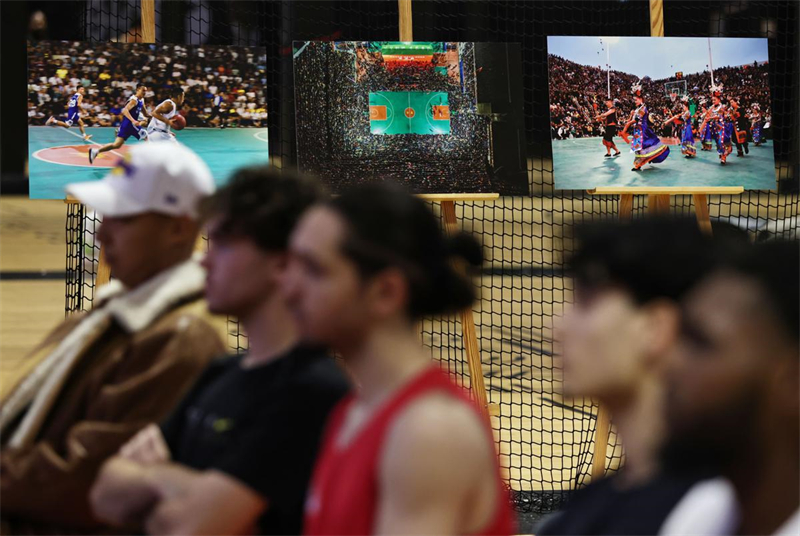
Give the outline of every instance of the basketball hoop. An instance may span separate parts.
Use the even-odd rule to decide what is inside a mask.
[[[664,83],[664,87],[665,95],[669,97],[672,102],[676,102],[677,99],[683,96],[688,94],[686,79],[682,80],[674,81]]]

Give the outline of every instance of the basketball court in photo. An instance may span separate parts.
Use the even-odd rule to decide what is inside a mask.
[[[90,164],[88,158],[89,148],[101,146],[114,141],[116,135],[113,127],[86,127],[86,133],[93,136],[89,142],[83,140],[78,127],[67,129],[60,127],[28,126],[29,154],[30,197],[34,199],[61,199],[65,198],[64,185],[73,182],[102,179],[111,167],[135,145],[148,142],[129,138],[124,145],[117,149],[99,154],[94,163]],[[210,168],[217,185],[223,184],[230,176],[233,171],[243,166],[268,162],[268,130],[264,128],[188,128],[174,132],[178,141],[198,153]]]
[[[391,91],[382,91],[369,94],[369,105],[370,133],[375,134],[391,135],[406,134],[432,135],[450,133],[450,113],[447,92]]]
[[[554,172],[560,189],[590,189],[600,187],[709,187],[742,186],[747,190],[774,190],[776,185],[774,172],[772,139],[758,147],[749,142],[749,155],[737,158],[735,144],[724,165],[720,165],[716,147],[712,145],[712,151],[702,151],[700,141],[696,141],[697,154],[696,158],[686,158],[680,151],[680,145],[669,145],[670,153],[666,160],[658,164],[647,164],[639,172],[632,171],[634,156],[630,151],[630,146],[619,137],[613,139],[621,153],[619,157],[604,158],[605,148],[600,137],[552,140]]]

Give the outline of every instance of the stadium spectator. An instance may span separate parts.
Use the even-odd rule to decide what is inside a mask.
[[[210,248],[204,263],[208,270],[206,293],[210,310],[238,317],[249,339],[249,353],[213,363],[171,417],[160,426],[146,428],[105,465],[91,496],[98,515],[120,526],[131,520],[133,530],[146,529],[149,534],[300,534],[303,504],[323,426],[331,408],[349,389],[344,374],[329,355],[317,348],[300,345],[297,330],[277,287],[287,263],[286,247],[290,231],[306,207],[317,198],[317,187],[307,180],[261,168],[248,168],[238,171],[229,185],[219,191],[210,204]]]
[[[133,148],[129,156],[103,180],[69,185],[66,190],[80,201],[105,216],[98,235],[115,279],[98,290],[91,313],[71,316],[47,336],[24,360],[30,372],[4,393],[0,408],[3,448],[0,457],[0,509],[5,533],[85,533],[100,528],[87,500],[90,487],[102,462],[149,422],[165,418],[209,362],[224,351],[224,345],[207,312],[203,294],[205,272],[192,256],[200,228],[197,203],[215,188],[209,169],[196,154],[181,146],[146,144]]]
[[[106,42],[94,43],[55,41],[46,46],[40,45],[29,49],[28,89],[30,102],[34,102],[45,117],[63,115],[68,100],[79,84],[88,88],[88,94],[84,101],[83,121],[90,126],[118,126],[119,111],[135,89],[137,82],[153,88],[153,93],[146,96],[146,106],[150,108],[167,97],[172,86],[178,83],[185,86],[184,112],[188,126],[211,126],[209,121],[213,116],[212,100],[218,91],[237,96],[237,100],[228,102],[232,120],[230,126],[266,126],[265,58],[259,50],[240,47],[128,44]],[[31,125],[45,124],[36,115],[28,120]]]
[[[713,271],[684,301],[685,320],[682,324],[680,343],[670,367],[667,415],[669,439],[664,458],[675,471],[701,467],[712,468],[724,477],[696,484],[668,517],[661,534],[760,534],[800,535],[800,293],[800,250],[797,242],[762,242]]]
[[[712,258],[708,255],[711,240],[703,236],[694,220],[668,220],[654,219],[627,223],[608,223],[583,227],[578,234],[579,248],[569,263],[575,285],[575,301],[554,327],[556,342],[560,345],[565,397],[594,398],[609,411],[625,451],[625,464],[618,472],[577,491],[563,510],[550,517],[534,533],[544,535],[568,535],[657,534],[665,517],[694,482],[704,475],[671,476],[660,468],[659,453],[664,435],[665,389],[662,370],[676,342],[680,323],[679,300],[708,270]]]

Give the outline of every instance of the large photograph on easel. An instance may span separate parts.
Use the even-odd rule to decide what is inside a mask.
[[[498,193],[506,195],[528,195],[520,48],[517,44],[436,42],[294,42],[294,72],[298,158],[300,169],[317,175],[335,191],[370,180],[389,179],[399,182],[415,193]]]
[[[776,188],[767,40],[751,38],[594,37],[548,36],[550,120],[555,188],[560,189],[590,189],[600,187],[742,187],[746,189],[771,190]]]
[[[233,170],[245,165],[268,163],[268,143],[266,89],[266,48],[259,47],[59,41],[39,41],[28,45],[28,130],[30,198],[55,199],[64,197],[64,184],[102,178],[134,144],[159,142],[182,143],[198,153],[209,166],[218,185],[227,180]]]

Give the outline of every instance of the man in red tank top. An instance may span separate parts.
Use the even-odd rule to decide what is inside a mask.
[[[435,364],[420,344],[416,321],[423,316],[449,313],[471,305],[475,296],[471,281],[454,270],[452,261],[459,258],[476,267],[482,260],[480,246],[470,237],[445,238],[425,203],[394,186],[376,185],[359,187],[307,212],[290,240],[290,264],[284,284],[287,300],[305,338],[330,346],[342,355],[360,390],[340,403],[329,419],[306,503],[305,534],[435,533],[440,534],[512,534],[515,525],[500,471],[491,431],[483,415]]]

